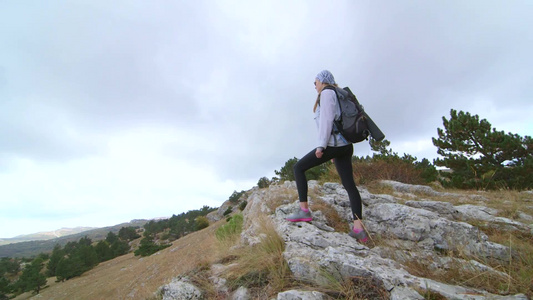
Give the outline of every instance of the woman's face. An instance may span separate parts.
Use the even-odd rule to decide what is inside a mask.
[[[324,84],[317,79],[315,79],[315,83],[314,81],[316,91],[318,92],[316,93],[320,93],[324,87],[326,85]]]

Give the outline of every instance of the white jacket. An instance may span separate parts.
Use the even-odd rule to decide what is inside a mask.
[[[321,92],[320,103],[315,112],[315,119],[318,130],[318,146],[323,148],[344,146],[350,144],[342,136],[340,133],[336,134],[332,134],[333,128],[333,120],[340,118],[340,108],[337,102],[335,91],[330,89],[326,89]]]

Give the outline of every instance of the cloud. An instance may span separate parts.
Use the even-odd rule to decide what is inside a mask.
[[[89,3],[43,3],[4,2],[0,4],[0,133],[1,219],[14,224],[27,224],[17,230],[5,225],[0,237],[34,231],[35,226],[53,228],[63,222],[78,226],[161,216],[221,203],[235,190],[249,189],[263,176],[271,177],[290,158],[302,156],[316,146],[316,131],[311,110],[317,95],[311,82],[319,71],[329,68],[341,85],[350,87],[385,134],[395,152],[411,154],[420,158],[436,158],[436,149],[430,141],[451,109],[463,110],[487,119],[497,129],[525,135],[532,135],[533,91],[530,73],[532,42],[525,37],[531,36],[530,4],[518,1],[504,4],[477,1],[437,3],[423,1],[363,3],[339,0],[328,6],[319,1],[263,2],[229,1],[197,1],[189,3],[126,1],[112,2],[94,1]],[[362,143],[355,146],[357,156],[371,154],[368,145]]]

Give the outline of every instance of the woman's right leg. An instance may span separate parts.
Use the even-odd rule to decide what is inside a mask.
[[[353,155],[353,144],[348,145],[343,147],[344,152],[335,158],[335,165],[340,178],[343,185],[348,194],[352,211],[354,221],[362,220],[362,200],[359,192],[356,186],[353,175],[353,169],[351,160]]]

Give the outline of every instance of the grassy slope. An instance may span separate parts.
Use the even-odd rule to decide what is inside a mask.
[[[192,270],[204,261],[210,263],[218,259],[217,244],[213,233],[220,224],[216,223],[205,229],[186,236],[173,242],[172,246],[163,250],[158,254],[143,258],[135,257],[132,253],[104,262],[81,276],[64,282],[57,283],[49,279],[50,286],[41,292],[41,299],[69,300],[74,299],[89,299],[93,300],[104,299],[145,299],[153,297],[156,290],[176,276]],[[26,293],[14,299],[29,299],[32,294]]]

